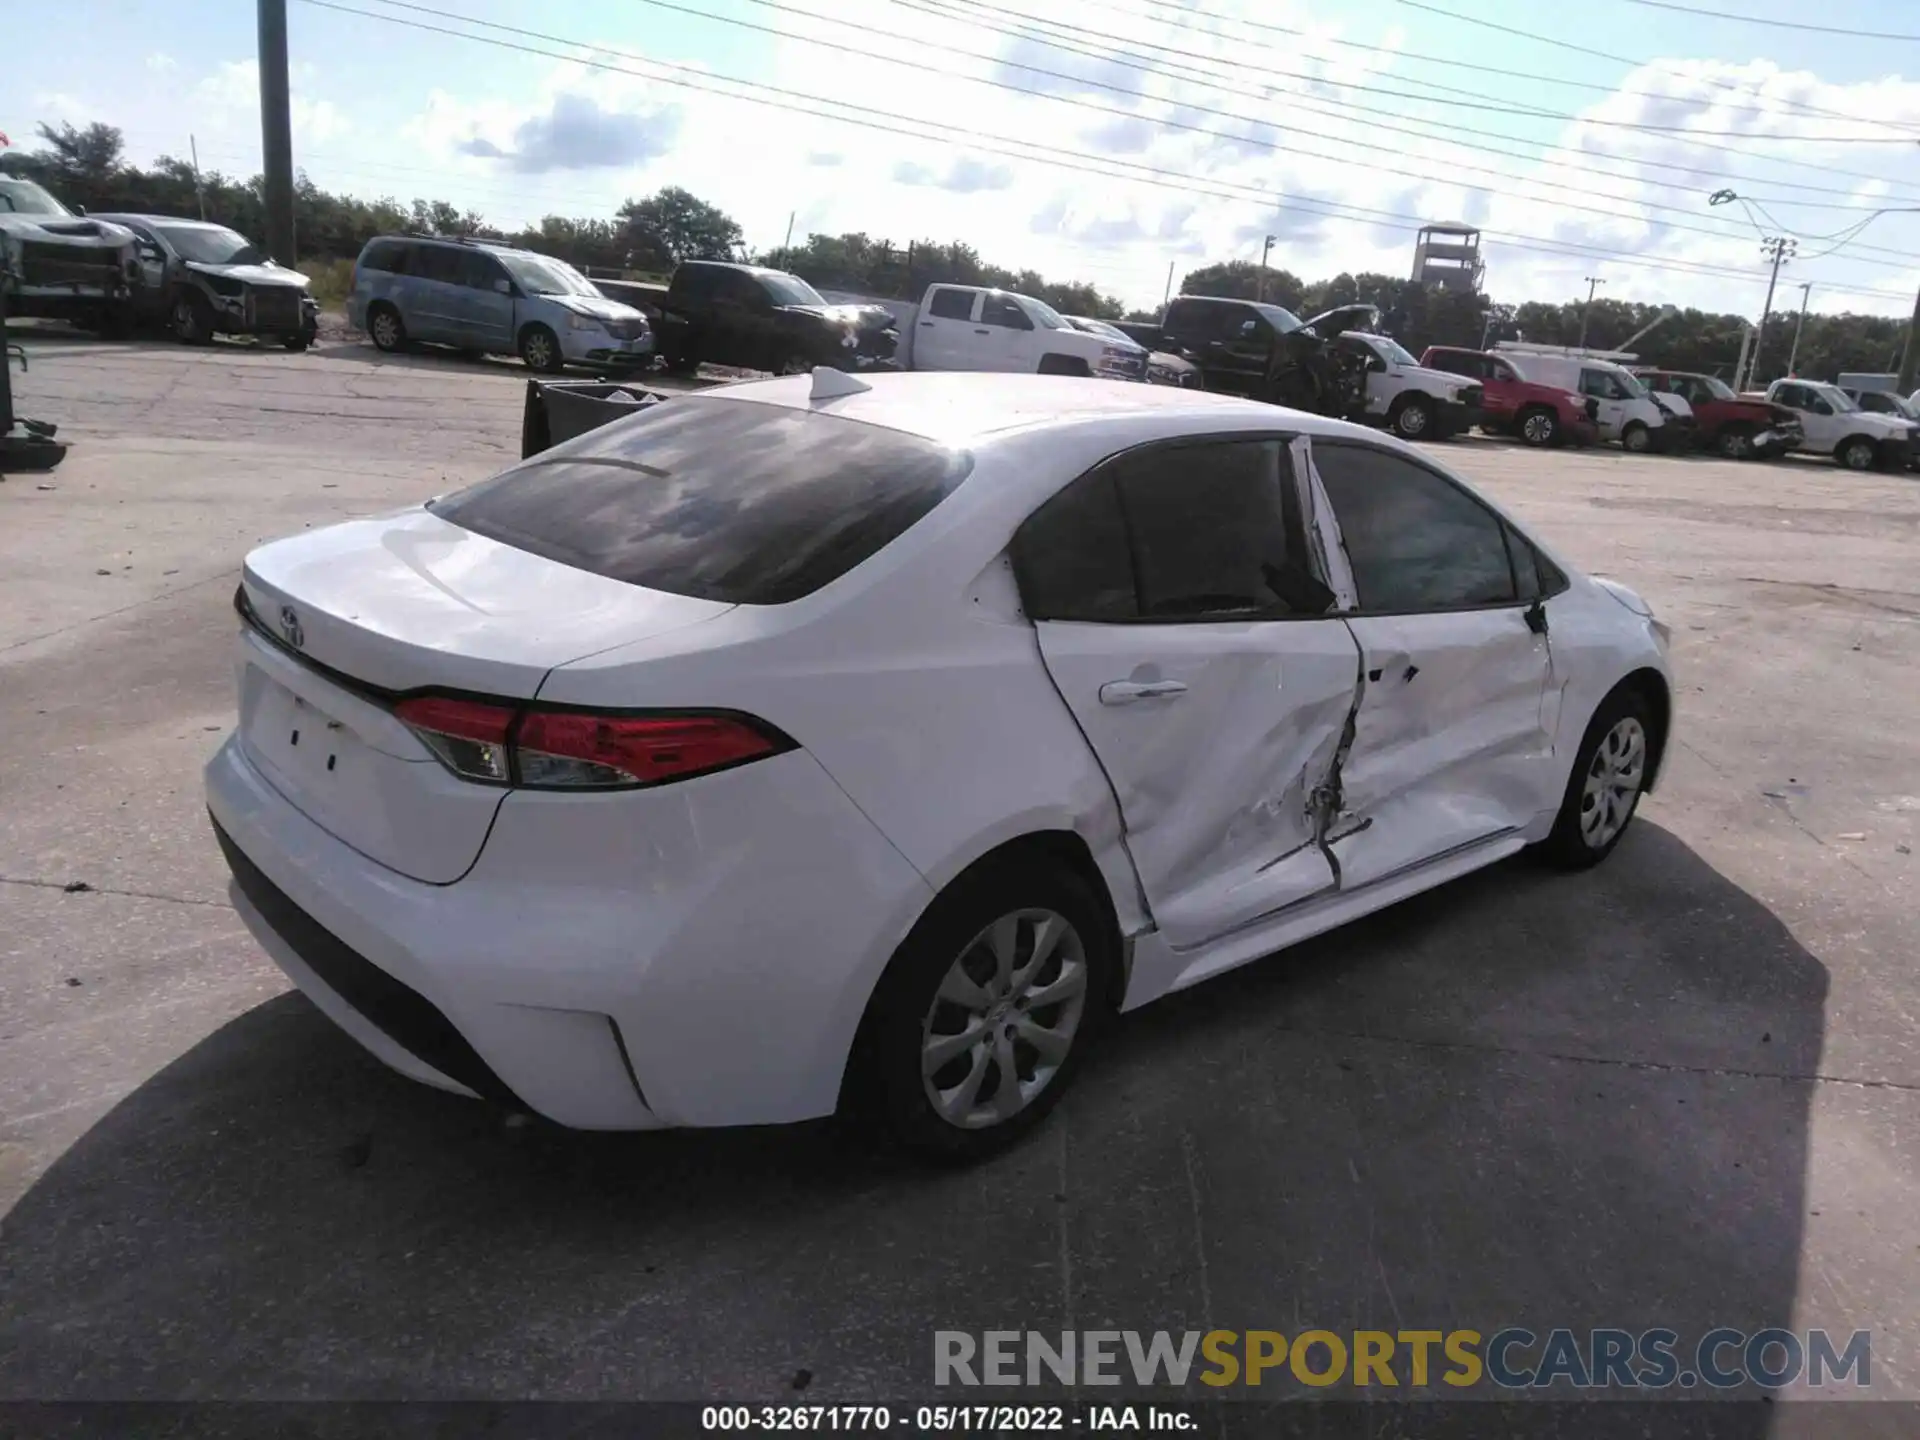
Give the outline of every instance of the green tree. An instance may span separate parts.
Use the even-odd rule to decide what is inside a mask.
[[[730,259],[743,238],[741,228],[729,215],[681,187],[669,186],[642,200],[627,200],[616,214],[636,269],[666,269],[684,259]]]
[[[1263,298],[1270,303],[1296,311],[1305,301],[1309,288],[1289,271],[1267,267],[1245,260],[1234,260],[1202,267],[1187,273],[1179,284],[1178,294],[1253,300]]]

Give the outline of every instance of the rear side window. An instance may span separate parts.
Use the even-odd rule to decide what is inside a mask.
[[[467,530],[573,567],[648,588],[730,603],[781,604],[807,596],[882,550],[953,492],[971,469],[970,456],[907,434],[830,415],[715,397],[686,397],[663,403],[562,445],[485,482],[430,504],[433,513]]]
[[[1278,619],[1324,612],[1325,597],[1315,600],[1292,496],[1289,454],[1280,441],[1246,440],[1143,448],[1114,458],[1075,482],[1034,513],[1015,537],[1013,557],[1026,611],[1034,619],[1104,622]]]
[[[954,289],[936,289],[930,304],[931,314],[937,318],[964,320],[971,319],[974,296],[973,292]]]
[[[361,268],[378,271],[405,273],[406,247],[397,241],[376,240],[369,244],[359,262]]]
[[[1494,513],[1454,483],[1396,454],[1365,445],[1315,444],[1312,455],[1340,526],[1362,612],[1414,613],[1518,603],[1519,595],[1508,553],[1506,527]]]

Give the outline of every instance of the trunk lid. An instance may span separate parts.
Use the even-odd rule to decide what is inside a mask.
[[[286,801],[342,842],[401,874],[437,885],[456,882],[476,860],[505,790],[457,777],[391,712],[393,698],[408,691],[449,690],[516,700],[531,699],[553,667],[716,617],[734,607],[727,603],[674,595],[591,574],[475,534],[421,510],[340,525],[264,546],[247,558],[239,600],[249,617],[239,653],[240,741],[250,759]]]

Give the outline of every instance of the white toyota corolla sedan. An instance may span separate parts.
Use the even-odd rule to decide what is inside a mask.
[[[848,1109],[918,1149],[964,1159],[1005,1143],[1057,1102],[1104,1020],[1522,850],[1581,867],[1608,855],[1657,777],[1672,718],[1665,629],[1631,590],[1586,576],[1426,453],[1346,423],[1190,390],[1031,375],[902,373],[858,380],[825,370],[669,399],[425,506],[272,542],[249,555],[238,595],[240,723],[206,771],[208,800],[241,914],[266,950],[337,1025],[399,1072],[580,1127],[617,1130],[795,1121]]]

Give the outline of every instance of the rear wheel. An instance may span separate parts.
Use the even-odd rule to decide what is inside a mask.
[[[894,956],[869,1006],[857,1045],[853,1074],[858,1101],[898,1144],[951,1163],[978,1159],[999,1150],[1037,1123],[1059,1099],[1085,1055],[1093,1030],[1106,1011],[1117,964],[1107,914],[1087,883],[1068,869],[1028,856],[1019,861],[990,862],[963,876],[936,900]]]
[[[1520,437],[1530,446],[1543,447],[1557,443],[1560,437],[1560,428],[1558,418],[1549,408],[1535,408],[1527,411],[1521,418],[1519,426]]]
[[[1553,830],[1541,848],[1545,857],[1564,868],[1579,869],[1598,864],[1619,843],[1634,815],[1646,781],[1649,761],[1658,740],[1651,707],[1638,688],[1617,688],[1597,710],[1583,738]]]
[[[381,303],[371,308],[368,317],[368,333],[377,349],[387,353],[397,352],[405,347],[407,338],[405,326],[398,311],[389,304]]]
[[[1853,437],[1843,442],[1835,453],[1839,463],[1850,470],[1861,471],[1872,469],[1876,463],[1877,451],[1874,442],[1865,437]]]
[[[1389,419],[1390,428],[1403,439],[1414,440],[1430,435],[1434,429],[1434,413],[1431,404],[1425,397],[1417,395],[1406,395],[1398,402]]]
[[[1627,426],[1622,434],[1621,441],[1623,448],[1630,453],[1639,454],[1646,453],[1651,447],[1651,433],[1645,424],[1635,420]]]

